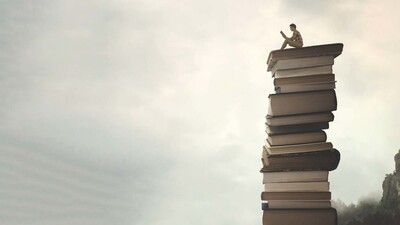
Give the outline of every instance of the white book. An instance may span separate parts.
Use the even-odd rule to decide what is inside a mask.
[[[286,183],[265,183],[264,186],[264,191],[267,192],[322,192],[329,191],[329,182],[290,182]]]
[[[332,82],[329,82],[313,83],[294,85],[282,85],[278,87],[275,87],[276,94],[277,93],[283,93],[302,92],[312,91],[327,90],[332,90],[336,88],[336,81]]]
[[[273,74],[274,73],[278,70],[291,69],[306,68],[320,66],[332,66],[334,63],[334,57],[332,56],[321,56],[319,57],[298,58],[290,59],[288,59],[278,60],[272,68],[271,70]]]
[[[267,207],[271,209],[281,209],[285,208],[302,209],[309,209],[314,208],[312,209],[321,208],[331,208],[331,201],[323,200],[306,201],[300,200],[301,201],[283,200],[274,200],[272,201],[268,201],[267,203]]]
[[[280,70],[275,71],[275,73],[272,73],[274,78],[281,78],[294,77],[307,76],[325,74],[330,74],[333,72],[331,64],[327,66],[320,66],[305,68],[290,69]]]
[[[266,139],[265,143],[264,150],[269,155],[291,154],[296,153],[313,152],[315,151],[328,150],[333,148],[333,146],[331,142],[318,142],[314,143],[298,144],[289,145],[273,146]]]
[[[264,172],[263,175],[263,184],[268,183],[280,183],[301,182],[327,182],[329,173],[328,171],[284,171],[280,172]]]
[[[266,118],[266,123],[271,126],[281,126],[285,125],[304,124],[311,123],[326,122],[330,122],[334,120],[334,116],[332,112],[321,112],[323,113],[303,114],[296,115],[282,116],[271,116],[267,115]]]

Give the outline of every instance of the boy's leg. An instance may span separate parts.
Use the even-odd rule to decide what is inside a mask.
[[[289,40],[291,41],[288,41],[289,46],[296,47],[294,48],[299,48],[303,46],[299,43],[294,41]]]
[[[281,48],[282,49],[286,48],[286,47],[288,43],[288,42],[289,41],[285,40],[282,45]]]

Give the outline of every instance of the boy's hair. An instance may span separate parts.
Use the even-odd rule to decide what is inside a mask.
[[[296,25],[293,23],[288,26],[296,28]]]

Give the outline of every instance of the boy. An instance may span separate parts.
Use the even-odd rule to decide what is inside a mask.
[[[281,34],[285,40],[281,48],[282,49],[284,49],[289,43],[289,46],[296,47],[294,48],[299,48],[303,46],[303,42],[302,37],[300,33],[296,28],[296,25],[292,23],[292,24],[288,25],[290,26],[290,29],[293,33],[292,37],[288,38],[281,30],[280,32]]]

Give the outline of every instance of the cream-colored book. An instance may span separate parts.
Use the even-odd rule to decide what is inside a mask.
[[[276,146],[272,146],[266,139],[264,149],[265,152],[266,150],[268,155],[290,154],[296,153],[311,152],[325,150],[332,149],[333,147],[332,143],[330,142],[319,142],[302,144],[284,145]]]
[[[328,181],[328,177],[329,173],[328,171],[283,171],[279,172],[267,172],[263,173],[263,184],[268,183],[280,183],[299,182],[324,182]]]
[[[267,192],[318,192],[329,191],[329,182],[290,182],[286,183],[265,183],[264,186],[264,191]]]
[[[288,59],[278,60],[272,68],[271,70],[273,74],[274,73],[278,70],[291,69],[306,68],[310,67],[323,66],[332,66],[334,63],[334,57],[330,55],[326,56],[324,56],[318,57],[320,56],[314,57],[300,58]]]
[[[312,83],[307,84],[295,85],[284,85],[277,87],[275,87],[275,92],[278,93],[285,93],[302,92],[311,91],[328,90],[332,90],[336,88],[336,81],[332,82]]]

